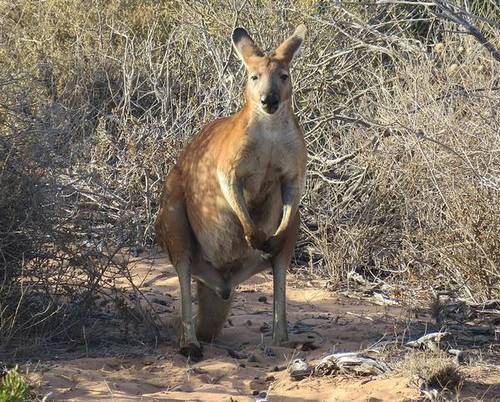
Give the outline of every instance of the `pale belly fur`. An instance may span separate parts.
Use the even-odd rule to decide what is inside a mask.
[[[188,208],[188,215],[194,232],[198,241],[203,258],[218,269],[223,270],[236,268],[249,262],[261,258],[262,252],[249,247],[244,236],[241,224],[220,190],[216,187],[220,191],[214,191],[196,196],[193,200],[199,207]],[[281,191],[278,178],[267,177],[267,182],[260,184],[266,186],[266,191],[260,193],[260,200],[253,200],[252,195],[258,193],[255,188],[258,180],[250,180],[245,187],[245,196],[248,209],[253,221],[257,227],[265,232],[269,237],[273,235],[280,223],[282,211]]]

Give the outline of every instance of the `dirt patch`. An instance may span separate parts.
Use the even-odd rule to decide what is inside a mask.
[[[387,375],[381,378],[355,378],[347,376],[325,377],[312,377],[297,381],[291,380],[286,368],[292,360],[299,357],[314,363],[329,352],[360,351],[386,340],[392,340],[403,334],[407,337],[417,336],[433,325],[429,316],[420,314],[418,320],[406,309],[396,306],[380,306],[338,295],[328,290],[323,282],[304,282],[290,274],[287,297],[290,338],[290,347],[275,347],[271,345],[272,307],[272,276],[265,273],[256,276],[239,288],[227,325],[215,344],[204,344],[204,361],[191,365],[178,351],[175,339],[159,341],[157,345],[141,344],[141,339],[135,339],[132,346],[105,341],[111,337],[135,336],[105,327],[92,329],[101,331],[102,343],[71,351],[62,351],[40,363],[32,372],[32,381],[38,383],[38,392],[43,395],[50,393],[49,400],[113,400],[254,401],[260,399],[270,401],[375,401],[380,400],[401,401],[418,400],[420,391],[405,373]],[[172,324],[177,314],[179,295],[175,272],[165,259],[148,259],[134,266],[134,282],[158,314],[167,334],[172,335]],[[482,368],[464,367],[465,380],[461,385],[461,394],[481,400],[493,400],[499,396],[500,370],[491,363]],[[388,353],[381,358],[390,359]]]

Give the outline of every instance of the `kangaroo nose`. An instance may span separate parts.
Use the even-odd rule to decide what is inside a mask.
[[[268,106],[270,106],[277,103],[278,101],[278,99],[276,95],[272,93],[271,94],[263,95],[260,99],[262,104]]]

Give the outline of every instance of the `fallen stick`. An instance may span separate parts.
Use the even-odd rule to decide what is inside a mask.
[[[412,348],[427,349],[433,351],[440,350],[441,342],[444,338],[448,337],[451,334],[448,332],[437,332],[435,333],[431,333],[423,336],[415,340],[407,342],[406,345]]]
[[[363,376],[372,375],[379,375],[391,370],[385,363],[359,353],[353,352],[355,353],[337,353],[329,355],[323,358],[315,368],[315,375],[329,375],[337,372],[346,373],[350,373]]]

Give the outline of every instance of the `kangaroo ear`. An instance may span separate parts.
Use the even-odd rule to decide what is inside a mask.
[[[306,32],[306,28],[304,24],[300,24],[296,29],[292,35],[287,39],[277,48],[275,52],[276,58],[281,59],[287,63],[291,63],[298,52],[303,42]]]
[[[238,27],[233,31],[232,38],[233,45],[236,51],[246,66],[250,58],[254,56],[260,57],[264,56],[263,52],[257,47],[253,40],[248,33],[244,28]]]

